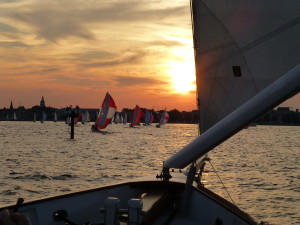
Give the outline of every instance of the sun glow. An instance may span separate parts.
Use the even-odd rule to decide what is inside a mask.
[[[168,71],[169,75],[172,77],[173,87],[176,91],[182,93],[186,93],[192,90],[196,90],[195,79],[195,68],[194,63],[193,61],[189,61],[187,62],[175,62],[170,64],[170,68]]]

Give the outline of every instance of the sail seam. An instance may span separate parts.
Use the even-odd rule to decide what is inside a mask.
[[[241,50],[243,53],[251,49],[256,46],[261,44],[270,39],[271,39],[278,34],[282,33],[291,28],[299,24],[300,22],[300,16],[282,26],[272,31],[260,38],[245,46],[241,48]]]

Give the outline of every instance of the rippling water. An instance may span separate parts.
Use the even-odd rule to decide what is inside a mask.
[[[42,197],[63,194],[68,192],[96,187],[115,181],[159,173],[164,160],[195,138],[198,134],[197,125],[168,124],[158,130],[155,126],[132,128],[119,124],[108,126],[106,135],[90,132],[90,125],[81,124],[75,128],[75,140],[70,140],[69,127],[60,122],[47,122],[43,124],[39,122],[2,122],[0,124],[0,149],[1,153],[0,162],[1,166],[0,179],[0,205],[11,203],[15,203],[17,198],[22,197],[27,201]],[[216,169],[232,198],[237,205],[259,221],[264,220],[278,224],[300,224],[300,150],[300,127],[258,126],[243,130],[218,147],[209,154],[213,167],[208,162],[203,175],[203,181],[205,186],[227,199],[231,200],[214,171]]]

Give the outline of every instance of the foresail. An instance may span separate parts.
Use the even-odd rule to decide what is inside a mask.
[[[192,0],[193,33],[194,39],[197,91],[200,114],[200,131],[202,133],[222,119],[249,99],[258,93],[274,81],[293,68],[299,63],[300,55],[300,1],[294,0],[273,0],[270,5],[270,1],[252,0],[239,1],[229,0],[220,1],[218,0]]]

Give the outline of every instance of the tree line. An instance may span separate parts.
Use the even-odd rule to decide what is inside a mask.
[[[36,120],[40,120],[44,111],[47,115],[47,120],[50,121],[54,119],[54,114],[56,111],[59,121],[65,121],[67,117],[66,108],[59,109],[51,107],[41,106],[33,106],[32,108],[26,109],[22,106],[19,107],[13,110],[12,108],[8,109],[6,108],[0,109],[0,120],[14,120],[13,114],[16,114],[17,121],[32,121],[34,113],[36,116]],[[278,107],[276,110],[274,109],[266,113],[254,122],[257,124],[262,125],[300,125],[300,113],[298,109],[294,111],[287,107]],[[176,109],[168,110],[169,115],[169,119],[168,123],[176,123],[195,124],[199,123],[200,114],[199,110],[185,111],[180,111]],[[91,121],[95,121],[98,114],[98,109],[79,109],[82,111],[89,111]],[[151,110],[154,116],[154,123],[159,122],[161,114],[163,113],[163,109],[159,111]],[[133,109],[124,108],[121,112],[128,114],[128,123],[132,117]],[[142,108],[143,112],[146,110]]]

